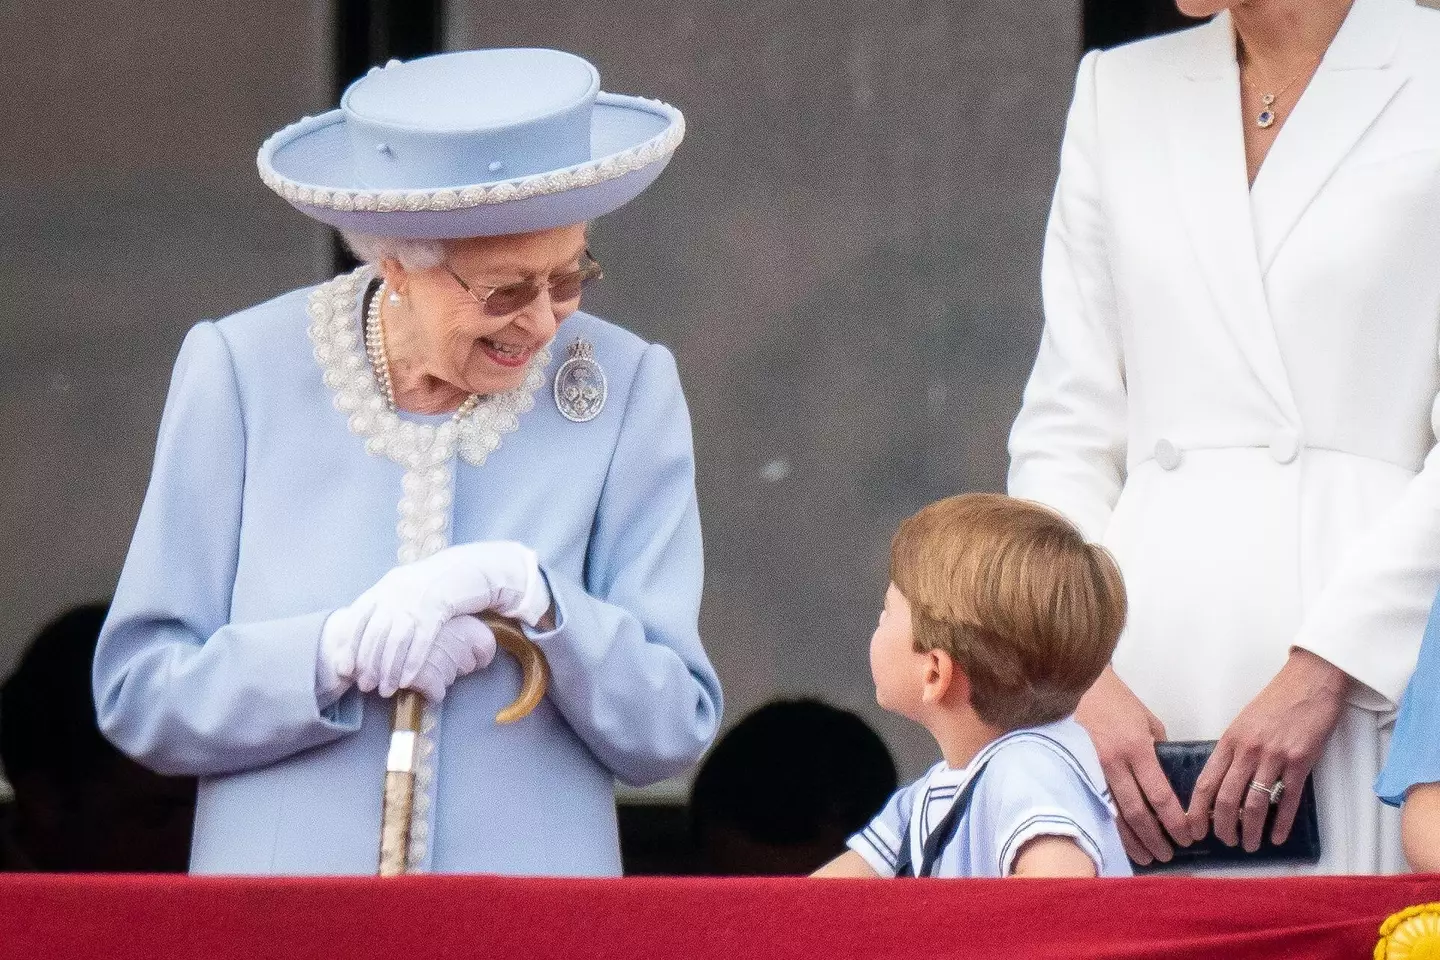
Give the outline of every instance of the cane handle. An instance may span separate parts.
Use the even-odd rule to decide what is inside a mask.
[[[417,691],[406,689],[396,693],[393,703],[391,740],[384,785],[378,875],[384,877],[400,876],[408,872],[416,784],[415,778],[425,700]],[[549,668],[543,653],[524,633],[514,620],[487,611],[480,616],[495,635],[497,646],[516,658],[522,673],[521,689],[515,701],[497,713],[496,723],[509,724],[528,716],[543,698],[548,687]]]
[[[529,715],[544,697],[548,688],[549,668],[543,653],[536,644],[527,637],[513,619],[486,612],[480,616],[495,635],[497,646],[515,658],[521,668],[522,682],[518,696],[511,704],[496,714],[496,722],[503,724],[513,723]]]

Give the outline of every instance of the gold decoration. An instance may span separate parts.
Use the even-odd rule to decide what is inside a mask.
[[[1409,907],[1389,917],[1380,927],[1380,937],[1374,952],[1374,960],[1440,960],[1440,902]]]

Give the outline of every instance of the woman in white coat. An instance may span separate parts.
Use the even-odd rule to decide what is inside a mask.
[[[1217,16],[1204,26],[1084,58],[1068,123],[1043,266],[1046,330],[1011,440],[1010,493],[1054,505],[1117,555],[1131,595],[1131,617],[1111,667],[1083,701],[1079,716],[1097,742],[1136,862],[1147,863],[1213,830],[1225,842],[1258,848],[1270,803],[1280,803],[1274,835],[1288,832],[1305,777],[1314,768],[1323,852],[1317,873],[1403,870],[1396,819],[1370,793],[1440,578],[1440,476],[1434,409],[1440,372],[1440,13],[1395,0],[1181,0],[1184,13]],[[1155,740],[1220,739],[1188,810],[1182,810],[1154,760]]]

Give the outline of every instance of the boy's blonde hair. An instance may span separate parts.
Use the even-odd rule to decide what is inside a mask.
[[[1126,618],[1127,604],[1122,575],[1106,549],[1087,543],[1077,529],[1055,511],[1035,503],[995,494],[964,494],[933,503],[902,523],[891,545],[891,580],[911,606],[916,651],[945,651],[970,680],[972,705],[983,722],[1005,730],[1045,724],[1069,716],[1110,660]]]

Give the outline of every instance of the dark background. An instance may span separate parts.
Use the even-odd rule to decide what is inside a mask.
[[[565,47],[596,63],[606,90],[660,97],[685,109],[691,133],[664,178],[635,204],[595,224],[594,247],[608,273],[585,306],[675,350],[694,417],[707,558],[703,635],[727,690],[729,722],[776,695],[813,694],[860,712],[884,735],[907,779],[932,762],[929,738],[874,708],[865,649],[885,585],[888,542],[897,521],[927,502],[963,490],[1002,490],[1007,431],[1039,336],[1039,253],[1066,107],[1080,52],[1179,24],[1167,2],[782,0],[757,6],[714,2],[479,3],[167,0],[125,8],[84,0],[68,5],[10,4],[2,9],[5,150],[0,157],[0,438],[0,677],[7,673],[39,626],[66,606],[111,592],[143,495],[171,363],[187,327],[334,273],[333,239],[268,192],[254,173],[254,152],[265,135],[302,115],[329,109],[348,80],[373,63],[443,47],[539,45]],[[650,795],[679,797],[685,785],[668,784]]]

